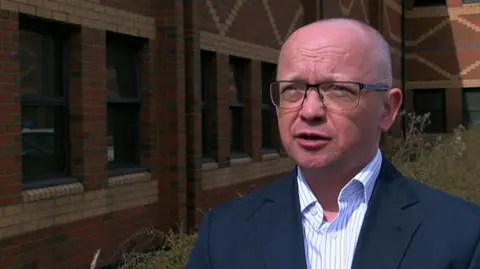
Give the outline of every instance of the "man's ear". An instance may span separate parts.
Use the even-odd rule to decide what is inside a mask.
[[[395,121],[396,118],[401,106],[403,98],[403,94],[401,89],[397,88],[393,88],[388,92],[384,100],[383,109],[383,113],[381,118],[380,127],[381,131],[385,133],[389,130]]]

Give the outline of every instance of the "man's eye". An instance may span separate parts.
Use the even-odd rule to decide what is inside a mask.
[[[349,91],[346,87],[335,85],[334,88],[336,91]]]
[[[282,91],[282,92],[293,91],[299,90],[297,89],[299,88],[294,85],[289,85],[291,86],[284,87]]]
[[[350,93],[352,94],[356,91],[352,90],[352,87],[340,85],[332,85],[331,90],[337,93],[347,94]]]

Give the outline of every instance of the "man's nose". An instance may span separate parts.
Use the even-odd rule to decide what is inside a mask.
[[[325,116],[325,108],[322,100],[323,96],[318,93],[318,92],[314,90],[309,90],[311,91],[308,91],[300,111],[299,114],[304,120],[309,121],[322,120]]]

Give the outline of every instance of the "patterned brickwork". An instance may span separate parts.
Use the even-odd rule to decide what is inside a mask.
[[[188,181],[193,182],[190,188],[201,192],[192,199],[191,207],[194,211],[195,205],[203,209],[213,204],[217,199],[218,192],[218,202],[224,201],[220,193],[235,193],[237,189],[246,184],[260,185],[267,182],[265,178],[273,179],[293,167],[291,163],[286,159],[284,151],[278,148],[279,152],[266,154],[261,149],[261,91],[266,90],[262,88],[261,67],[262,63],[276,63],[281,45],[290,34],[310,19],[305,13],[306,3],[312,4],[312,1],[290,0],[260,0],[256,1],[242,0],[202,0],[197,2],[196,7],[198,11],[198,33],[195,37],[201,50],[214,52],[214,70],[211,75],[215,84],[207,95],[207,102],[216,106],[210,109],[210,126],[215,132],[213,156],[216,161],[212,163],[192,164],[197,169],[202,169],[199,173],[190,175]],[[248,60],[247,77],[245,91],[245,110],[244,114],[245,134],[245,149],[248,155],[240,158],[230,156],[230,114],[228,106],[228,93],[225,89],[230,88],[228,60],[230,56],[237,56]],[[192,53],[190,60],[193,66],[199,68],[199,63],[193,62],[199,58]],[[190,153],[195,150],[200,141],[196,141],[190,145]],[[198,75],[199,69],[189,69],[194,77]],[[191,126],[199,126],[200,118],[192,121]],[[193,219],[200,220],[202,216],[194,214]],[[192,103],[199,102],[192,99]]]

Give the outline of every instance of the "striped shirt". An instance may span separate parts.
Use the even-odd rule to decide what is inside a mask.
[[[366,211],[368,202],[371,196],[376,179],[379,173],[382,160],[381,153],[379,149],[373,160],[350,181],[347,183],[341,191],[338,198],[339,211],[335,220],[329,223],[324,220],[323,211],[321,206],[317,200],[299,169],[297,178],[304,236],[305,252],[306,257],[307,269],[347,269],[351,267],[357,242]]]

